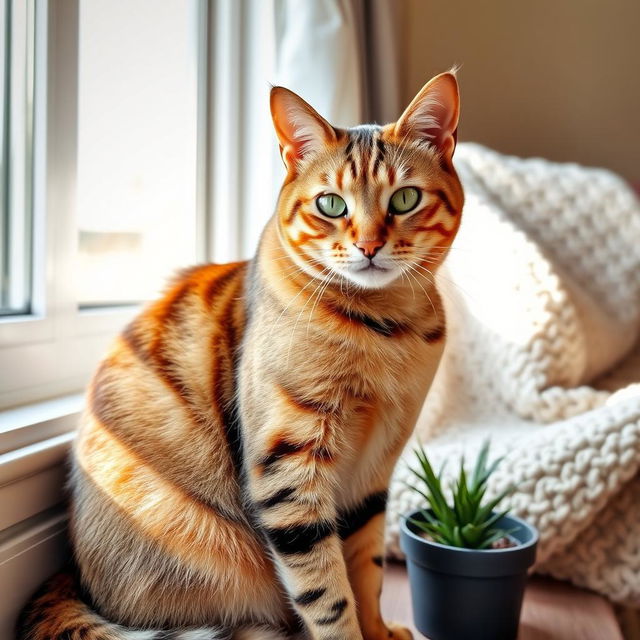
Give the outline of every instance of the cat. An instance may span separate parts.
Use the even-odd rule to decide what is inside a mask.
[[[299,96],[281,86],[271,89],[271,111],[286,171],[275,214],[265,227],[256,256],[249,262],[198,265],[183,272],[170,283],[163,297],[147,306],[119,336],[94,375],[72,455],[70,527],[75,567],[53,577],[24,609],[19,625],[20,640],[165,640],[308,638],[315,640],[408,640],[410,630],[382,620],[379,603],[383,572],[384,513],[390,474],[415,424],[445,345],[445,317],[434,279],[459,227],[464,195],[452,162],[459,118],[459,91],[454,72],[445,72],[425,85],[395,124],[334,128]]]

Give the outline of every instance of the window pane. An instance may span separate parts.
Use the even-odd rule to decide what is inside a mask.
[[[80,0],[79,64],[78,196],[79,262],[77,271],[79,304],[85,307],[136,302],[153,297],[174,269],[194,262],[196,241],[197,38],[196,3],[183,0]]]
[[[2,280],[0,299],[0,315],[28,313],[30,306],[31,282],[32,173],[34,50],[34,3],[30,1],[0,0],[0,30],[2,37],[0,44],[0,84],[2,88],[2,99],[0,106],[0,273]]]

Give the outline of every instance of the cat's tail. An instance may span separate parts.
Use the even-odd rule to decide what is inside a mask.
[[[82,600],[77,588],[74,576],[69,572],[61,572],[50,579],[32,598],[23,611],[18,621],[16,636],[17,640],[283,640],[288,637],[275,630],[263,627],[255,627],[233,630],[216,627],[164,630],[142,629],[129,628],[108,621],[92,609]]]

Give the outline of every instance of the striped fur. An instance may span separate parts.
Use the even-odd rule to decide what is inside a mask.
[[[408,630],[382,621],[378,604],[382,575],[384,509],[389,476],[416,420],[444,347],[445,322],[433,275],[444,258],[459,225],[464,194],[451,163],[458,109],[455,77],[447,73],[432,80],[396,124],[340,130],[332,127],[296,95],[278,87],[272,91],[272,111],[287,170],[276,213],[266,227],[254,261],[198,266],[179,274],[162,298],[148,306],[117,339],[94,375],[73,456],[71,524],[76,570],[55,576],[29,603],[21,619],[19,637],[24,640],[197,640],[302,637],[317,640],[407,640]],[[414,212],[395,216],[388,207],[392,193],[405,185],[418,188],[422,197]],[[338,193],[347,203],[348,215],[338,218],[324,217],[315,204],[321,193]],[[429,135],[420,131],[426,121],[419,101],[430,100]],[[368,257],[356,244],[365,242],[380,250]],[[434,95],[442,113],[433,113]]]

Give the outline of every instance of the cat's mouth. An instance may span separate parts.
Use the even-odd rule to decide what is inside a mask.
[[[351,265],[351,268],[346,271],[345,275],[359,285],[365,288],[381,288],[388,285],[397,278],[400,273],[398,269],[393,265],[386,265],[367,261],[367,264],[361,265]]]
[[[358,269],[358,272],[377,271],[381,272],[385,272],[389,270],[389,269],[378,265],[370,261],[369,263],[360,269]]]

